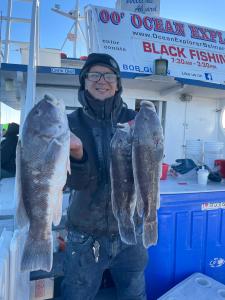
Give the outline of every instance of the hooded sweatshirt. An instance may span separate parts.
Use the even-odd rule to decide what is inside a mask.
[[[121,88],[114,96],[103,101],[98,100],[93,98],[88,91],[80,89],[78,96],[82,106],[68,116],[69,124],[71,131],[81,139],[84,149],[84,155],[81,162],[71,158],[71,175],[68,176],[68,184],[73,191],[72,195],[72,200],[68,210],[68,225],[69,229],[74,229],[82,233],[88,233],[95,236],[114,234],[118,234],[118,225],[112,211],[110,179],[110,143],[115,130],[116,123],[124,123],[134,119],[136,113],[125,105],[121,98]]]

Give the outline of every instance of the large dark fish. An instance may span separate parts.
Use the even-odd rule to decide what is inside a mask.
[[[114,215],[117,220],[121,240],[128,244],[136,244],[135,226],[134,224],[133,217],[136,205],[136,199],[134,196],[134,183],[132,167],[132,161],[131,154],[132,150],[131,145],[132,139],[130,125],[127,123],[118,126],[114,135],[111,142],[111,163],[110,167],[111,181],[111,190],[112,208]]]
[[[161,125],[154,106],[150,101],[142,101],[139,113],[136,115],[133,135],[132,150],[132,161],[134,178],[135,188],[137,199],[137,209],[139,216],[143,217],[143,243],[146,248],[157,243],[158,236],[157,225],[157,209],[159,206],[159,183],[161,171],[161,163],[163,156],[164,147],[163,142],[163,133]]]
[[[59,224],[62,213],[62,193],[67,177],[67,170],[69,170],[69,157],[70,135],[67,118],[65,111],[64,104],[53,97],[45,95],[44,99],[37,103],[29,113],[26,118],[22,131],[21,138],[18,143],[16,162],[17,171],[16,175],[17,195],[19,201],[17,213],[17,221],[19,228],[25,224],[25,219],[29,221],[29,228],[28,237],[24,249],[21,265],[21,270],[27,270],[32,271],[42,269],[40,270],[50,271],[52,266],[53,252],[52,229],[52,223],[55,225]]]

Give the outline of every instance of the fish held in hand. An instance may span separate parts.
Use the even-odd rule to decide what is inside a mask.
[[[159,183],[161,172],[161,165],[164,151],[163,134],[162,128],[153,103],[149,101],[142,101],[140,110],[135,119],[132,148],[132,160],[134,179],[136,195],[137,195],[137,209],[139,216],[143,217],[143,243],[146,248],[157,243],[158,236],[157,223],[157,208],[159,208]]]
[[[63,188],[66,182],[67,175],[67,171],[70,171],[69,163],[70,133],[66,114],[64,104],[60,101],[49,95],[45,95],[43,100],[35,105],[26,117],[22,131],[21,138],[18,143],[17,149],[16,162],[17,171],[16,175],[17,197],[19,202],[17,212],[16,220],[19,228],[25,225],[25,218],[29,223],[29,228],[28,237],[23,252],[21,267],[21,271],[31,271],[40,270],[50,271],[52,267],[53,253],[52,228],[52,223],[57,226],[61,219],[62,209]]]
[[[127,124],[120,124],[116,130],[111,142],[111,163],[110,167],[111,183],[111,190],[112,208],[114,215],[117,220],[121,240],[127,244],[136,244],[136,240],[135,227],[133,219],[134,214],[136,205],[136,199],[134,196],[134,184],[132,166],[131,153],[132,149],[131,145],[132,141],[130,124],[126,123]]]

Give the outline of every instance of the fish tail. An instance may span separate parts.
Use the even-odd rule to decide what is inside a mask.
[[[143,229],[143,243],[145,248],[148,248],[150,246],[155,245],[157,244],[158,236],[158,222],[156,221],[151,221],[153,222],[147,221],[145,219]]]
[[[50,271],[52,267],[53,257],[53,243],[52,238],[50,238],[46,240],[36,240],[31,237],[30,233],[29,233],[24,249],[21,264],[21,271],[30,271],[43,270],[48,272]]]
[[[135,231],[135,226],[133,220],[128,219],[130,220],[127,222],[120,222],[118,219],[118,223],[119,231],[121,239],[124,243],[132,245],[137,244],[136,236]]]

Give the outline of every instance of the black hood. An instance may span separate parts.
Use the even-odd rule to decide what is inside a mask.
[[[5,137],[14,135],[18,135],[19,133],[19,126],[18,124],[13,122],[12,124],[11,122],[8,126],[8,128],[4,136]]]
[[[115,95],[106,99],[103,101],[94,98],[87,90],[82,90],[84,89],[80,88],[78,94],[78,99],[81,105],[83,106],[85,113],[89,115],[89,116],[98,120],[110,120],[114,123],[116,123],[117,119],[118,116],[122,108],[125,104],[122,100],[121,96],[122,88],[119,92],[118,90]]]
[[[116,60],[111,56],[105,53],[91,53],[87,58],[87,59],[83,67],[80,71],[79,75],[79,79],[81,87],[82,88],[84,89],[85,83],[85,77],[90,68],[96,65],[104,66],[107,67],[113,71],[117,76],[117,86],[119,90],[122,89],[121,83],[120,70],[119,66]]]

